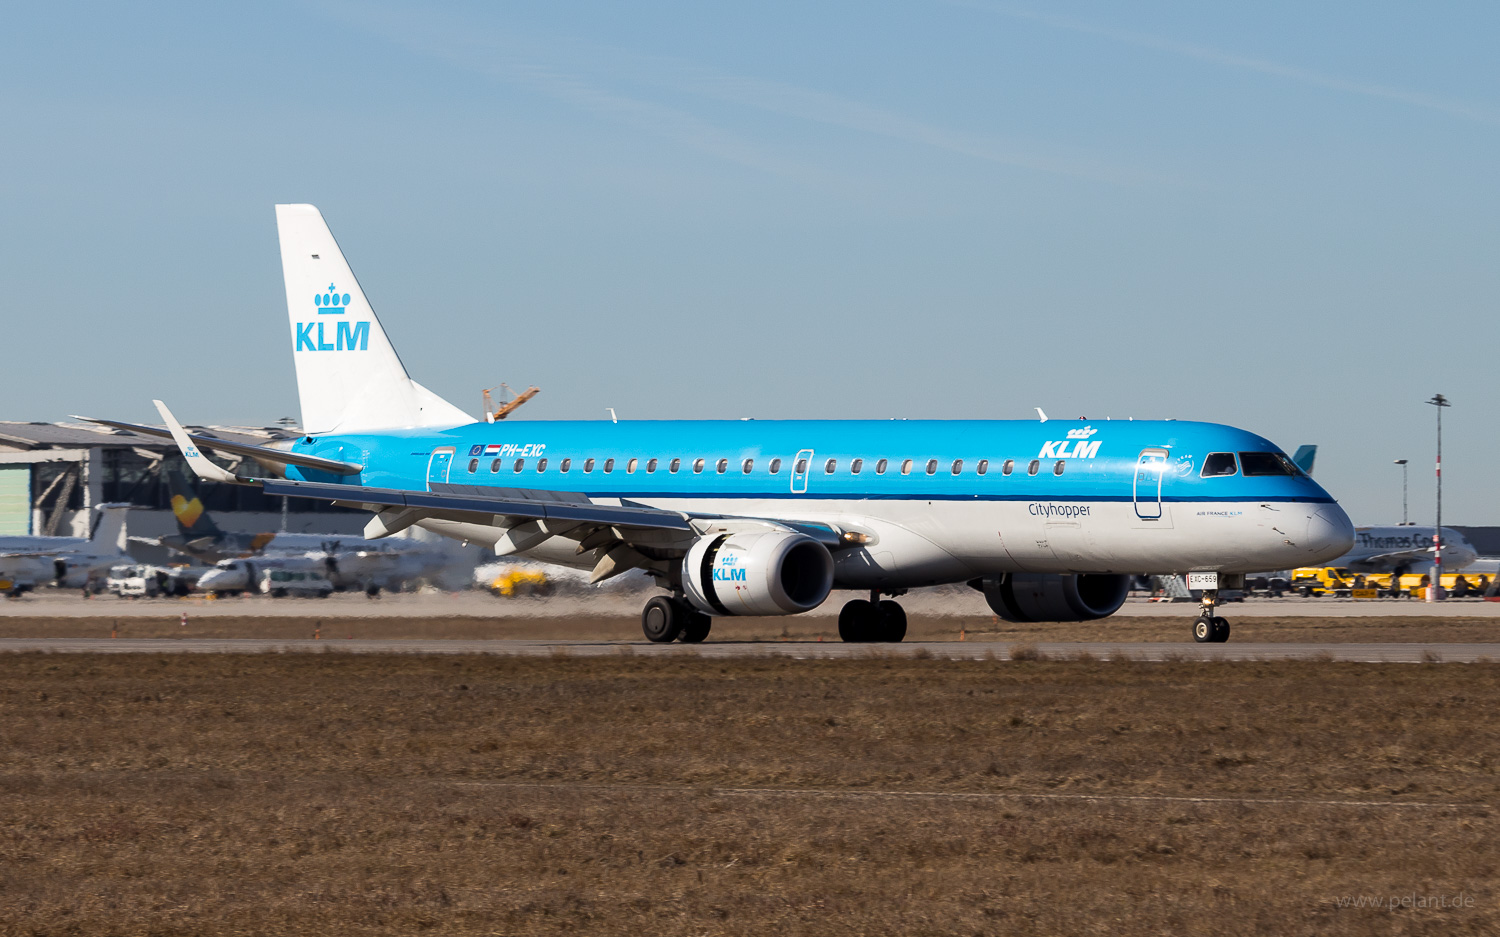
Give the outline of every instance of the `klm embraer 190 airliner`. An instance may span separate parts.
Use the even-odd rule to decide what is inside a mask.
[[[186,432],[158,400],[167,429],[108,420],[100,423],[174,439],[203,479],[262,487],[266,494],[329,500],[374,511],[365,536],[385,537],[413,525],[510,554],[591,570],[594,582],[634,569],[646,570],[668,594],[650,598],[642,614],[643,630],[652,642],[703,641],[715,616],[796,614],[817,608],[835,588],[867,594],[843,605],[838,630],[845,641],[900,641],[906,633],[906,614],[892,598],[918,586],[968,582],[1007,621],[1077,622],[1110,616],[1124,604],[1132,573],[1188,573],[1206,591],[1193,634],[1198,641],[1226,641],[1230,626],[1214,612],[1218,588],[1233,588],[1247,572],[1314,565],[1347,552],[1354,538],[1350,520],[1336,502],[1269,440],[1218,424],[1171,421],[923,421],[771,421],[477,422],[409,377],[319,211],[311,205],[278,205],[276,212],[303,426],[301,438],[267,446],[240,445]],[[204,456],[203,448],[254,459],[276,478],[234,475]]]

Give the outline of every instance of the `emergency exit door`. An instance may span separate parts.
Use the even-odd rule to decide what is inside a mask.
[[[455,453],[455,447],[448,446],[435,449],[432,454],[429,462],[428,475],[429,490],[433,489],[431,485],[446,483]]]
[[[814,449],[803,449],[797,453],[792,465],[791,493],[806,493]]]

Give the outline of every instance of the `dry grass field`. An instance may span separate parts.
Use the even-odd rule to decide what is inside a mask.
[[[117,633],[120,637],[155,638],[167,637],[303,639],[318,633],[324,639],[543,639],[644,642],[638,617],[583,615],[564,617],[485,617],[470,615],[357,616],[344,614],[319,618],[316,603],[309,602],[307,617],[221,614],[201,615],[190,609],[187,627],[180,625],[180,609],[170,608],[158,616],[66,616],[14,614],[0,618],[0,638],[95,638]],[[1477,617],[1423,617],[1392,615],[1345,617],[1307,615],[1235,617],[1235,606],[1223,610],[1233,623],[1234,642],[1445,643],[1500,643],[1500,619]],[[971,639],[1017,642],[1188,642],[1196,606],[1178,605],[1158,617],[1117,616],[1095,622],[1016,624],[999,621],[993,616],[911,617],[908,641],[958,640],[961,632]],[[837,640],[836,618],[799,616],[779,618],[716,618],[710,641]]]
[[[1493,934],[1500,930],[1498,787],[1500,667],[1485,665],[1239,664],[862,660],[555,658],[355,656],[335,652],[297,655],[0,655],[0,935],[439,934],[743,935],[903,934]],[[1353,908],[1338,902],[1362,897],[1457,901],[1459,908]]]

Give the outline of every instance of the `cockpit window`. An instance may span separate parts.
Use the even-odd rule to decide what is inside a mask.
[[[1230,476],[1237,474],[1237,467],[1234,454],[1229,452],[1211,453],[1205,457],[1201,477]]]
[[[1238,453],[1244,476],[1296,476],[1302,474],[1286,455],[1278,452],[1243,452]]]

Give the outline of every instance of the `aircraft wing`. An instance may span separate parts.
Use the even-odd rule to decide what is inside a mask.
[[[751,527],[802,532],[832,548],[854,545],[857,537],[824,524],[788,522],[762,518],[691,514],[632,504],[596,504],[580,493],[436,483],[427,491],[236,476],[208,460],[162,402],[155,401],[172,437],[199,478],[261,487],[266,494],[328,501],[376,512],[363,533],[369,540],[389,536],[423,520],[449,521],[495,529],[494,548],[498,556],[527,551],[556,536],[577,540],[576,556],[591,554],[594,561],[591,581],[597,582],[633,568],[650,568],[655,561],[685,553],[695,540],[709,530]]]
[[[1378,571],[1382,569],[1431,560],[1433,553],[1432,548],[1421,548],[1374,555],[1362,558],[1349,564],[1350,569],[1368,571]]]
[[[685,514],[653,508],[594,504],[579,494],[561,492],[487,488],[480,486],[439,485],[436,492],[267,479],[258,481],[266,494],[332,501],[348,506],[366,506],[383,514],[390,509],[419,511],[426,515],[509,527],[529,521],[576,522],[603,525],[618,525],[646,529],[691,531]],[[501,518],[507,523],[491,524]]]
[[[267,447],[236,443],[203,434],[185,433],[187,439],[197,446],[279,464],[289,464],[345,476],[358,474],[364,468],[359,464],[329,459]],[[165,428],[112,420],[75,416],[76,419],[126,430],[140,434],[162,438],[173,438],[172,430]]]

